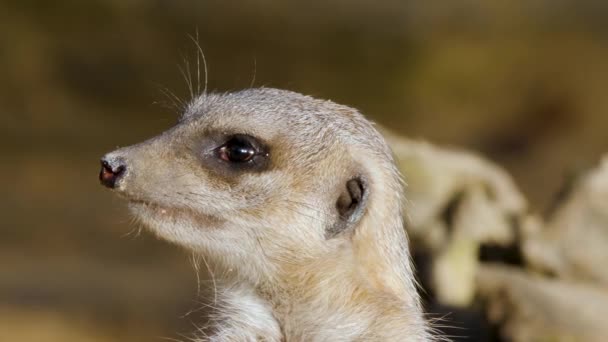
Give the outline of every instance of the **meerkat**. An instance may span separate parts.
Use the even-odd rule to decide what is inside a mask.
[[[356,110],[349,107],[284,90],[260,88],[224,94],[203,93],[188,105],[175,127],[147,141],[109,153],[101,159],[100,182],[127,199],[133,215],[158,236],[203,256],[217,279],[214,307],[217,311],[200,341],[425,341],[433,339],[423,315],[412,269],[402,214],[402,182],[389,148],[372,123]]]

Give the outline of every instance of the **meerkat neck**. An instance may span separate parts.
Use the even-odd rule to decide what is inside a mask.
[[[366,265],[361,264],[362,251],[357,249],[352,245],[345,245],[333,253],[322,258],[314,258],[304,261],[290,263],[272,278],[255,283],[240,278],[237,270],[233,270],[233,276],[218,282],[218,291],[220,299],[216,306],[220,311],[221,327],[230,327],[230,331],[238,331],[240,339],[248,331],[257,336],[266,336],[268,341],[293,340],[354,340],[358,339],[392,341],[402,341],[404,336],[413,337],[407,340],[420,341],[429,340],[423,319],[417,306],[417,301],[410,301],[402,294],[395,292],[395,287],[383,285],[382,280],[370,280],[370,273]],[[392,279],[387,282],[398,283],[402,277],[398,275],[392,275]],[[391,275],[384,275],[383,279],[388,279]],[[221,270],[215,270],[216,274],[220,274]],[[229,334],[226,330],[221,334]],[[387,269],[384,265],[380,269]]]
[[[422,326],[417,307],[412,307],[402,296],[385,287],[380,287],[369,281],[366,270],[360,268],[358,258],[354,249],[346,248],[323,260],[312,260],[296,269],[279,281],[260,286],[256,290],[261,299],[267,303],[283,332],[289,340],[315,340],[315,336],[326,338],[334,336],[336,340],[350,340],[346,337],[374,340],[402,340],[403,336],[411,336],[413,330],[416,335],[423,336],[425,332],[415,330]]]

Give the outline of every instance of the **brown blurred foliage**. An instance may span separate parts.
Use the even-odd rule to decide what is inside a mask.
[[[196,281],[187,254],[144,233],[136,239],[123,203],[97,185],[98,157],[117,146],[138,142],[169,127],[176,120],[175,110],[164,108],[163,86],[183,97],[189,96],[177,65],[194,60],[195,46],[187,36],[197,34],[209,64],[209,90],[235,90],[253,85],[286,88],[344,103],[361,109],[368,116],[402,134],[479,151],[507,168],[538,210],[545,209],[565,176],[592,163],[607,149],[608,105],[608,3],[600,1],[519,1],[491,2],[472,0],[449,3],[344,0],[295,2],[245,0],[236,2],[182,0],[170,1],[116,0],[66,1],[3,0],[0,4],[0,114],[3,192],[0,249],[0,340],[39,341],[72,341],[156,340],[191,331],[197,315],[181,316],[196,306]]]

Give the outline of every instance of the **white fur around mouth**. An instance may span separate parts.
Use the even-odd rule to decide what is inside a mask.
[[[180,212],[180,210],[167,208],[155,203],[147,201],[141,200],[135,200],[131,199],[129,202],[129,206],[134,209],[143,209],[154,213],[155,214],[167,215],[170,213],[175,213]]]
[[[171,207],[167,207],[157,203],[138,199],[129,199],[129,207],[136,216],[144,216],[148,218],[153,218],[158,220],[162,220],[166,219],[170,220],[179,219],[183,219],[195,221],[203,220],[209,222],[219,222],[217,217],[197,212],[190,209]]]

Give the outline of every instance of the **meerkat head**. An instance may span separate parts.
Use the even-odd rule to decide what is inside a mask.
[[[357,247],[357,240],[364,241],[357,249],[367,255],[361,263],[373,263],[371,255],[389,253],[391,239],[405,241],[401,224],[400,181],[389,150],[381,136],[366,119],[354,109],[287,91],[263,88],[225,94],[204,94],[191,103],[175,127],[147,141],[111,152],[102,158],[101,182],[126,198],[134,215],[160,237],[191,249],[215,257],[215,261],[237,270],[254,281],[266,275],[274,275],[287,265],[334,256],[337,250],[351,250]],[[407,246],[400,246],[401,254],[397,253],[402,263],[407,263]],[[377,227],[363,229],[372,222],[376,222]],[[399,227],[387,232],[388,226]]]

